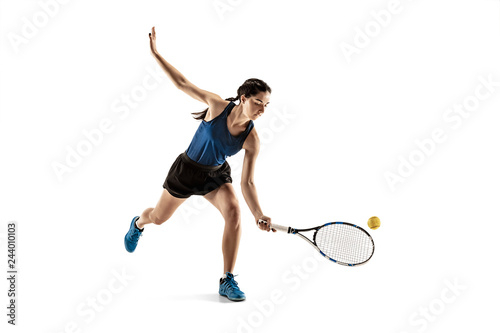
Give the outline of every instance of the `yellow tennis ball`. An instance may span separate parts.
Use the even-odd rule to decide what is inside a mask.
[[[380,226],[380,219],[378,217],[374,216],[370,217],[367,223],[370,229],[374,230],[379,228]]]

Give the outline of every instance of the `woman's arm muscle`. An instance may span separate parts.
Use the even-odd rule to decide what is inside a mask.
[[[245,141],[244,144],[245,153],[241,178],[241,188],[243,196],[248,206],[257,221],[263,214],[258,198],[257,191],[254,181],[254,176],[255,164],[259,151],[259,147],[260,145],[259,140],[254,128]]]
[[[225,105],[225,104],[229,103],[218,95],[214,93],[204,90],[198,87],[186,79],[185,79],[180,86],[178,86],[179,89],[191,97],[209,106],[220,105],[221,103]]]
[[[181,73],[172,65],[165,60],[160,54],[156,52],[154,56],[167,75],[176,87],[191,97],[207,105],[213,105],[225,100],[220,97],[220,96],[216,94],[202,89],[198,87],[191,82]]]

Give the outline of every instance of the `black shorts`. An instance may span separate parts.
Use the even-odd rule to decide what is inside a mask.
[[[204,195],[216,189],[225,183],[232,183],[231,173],[231,169],[226,160],[222,165],[216,166],[208,166],[200,164],[190,159],[184,151],[177,158],[172,165],[164,182],[163,187],[172,195],[179,198],[187,198],[193,195]]]

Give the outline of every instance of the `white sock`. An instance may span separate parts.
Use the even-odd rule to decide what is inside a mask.
[[[136,229],[137,228],[140,230],[142,230],[142,228],[139,228],[137,224],[137,221],[140,219],[138,218],[135,222]]]

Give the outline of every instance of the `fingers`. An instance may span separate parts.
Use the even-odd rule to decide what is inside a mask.
[[[266,228],[266,221],[262,220],[259,219],[258,222],[258,228],[262,230],[265,230]]]
[[[272,228],[271,218],[267,217],[266,225],[267,229],[265,230],[269,231],[273,229]]]
[[[266,221],[262,220],[260,220],[259,219],[258,224],[259,229],[263,230],[267,230],[267,225]]]
[[[271,221],[259,220],[258,224],[259,228],[259,229],[264,230],[269,232],[271,229],[270,223],[269,222]]]

